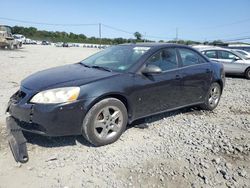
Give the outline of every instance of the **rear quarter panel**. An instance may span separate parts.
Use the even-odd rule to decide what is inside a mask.
[[[219,62],[211,61],[211,65],[213,70],[213,82],[217,82],[220,83],[220,86],[221,84],[222,90],[225,86],[225,75],[224,66],[223,64]]]

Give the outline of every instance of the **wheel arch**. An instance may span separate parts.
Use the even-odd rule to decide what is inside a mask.
[[[132,110],[131,111],[131,106],[127,97],[126,98],[123,94],[119,93],[110,93],[102,95],[97,98],[96,98],[88,105],[87,112],[97,103],[105,99],[110,98],[114,98],[120,100],[125,106],[127,110],[128,114],[128,120],[130,119]]]
[[[244,74],[245,76],[246,74],[246,73],[249,69],[250,71],[250,66],[249,66],[245,69]]]
[[[215,80],[215,82],[219,84],[221,88],[221,94],[222,94],[224,86],[224,85],[223,81],[218,79],[219,80]]]

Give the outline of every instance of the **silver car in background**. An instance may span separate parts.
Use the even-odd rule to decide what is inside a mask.
[[[250,79],[250,59],[239,53],[233,50],[215,47],[216,48],[205,48],[197,49],[203,54],[210,59],[218,62],[223,63],[224,67],[225,73],[230,74],[240,75],[244,75],[247,79]]]

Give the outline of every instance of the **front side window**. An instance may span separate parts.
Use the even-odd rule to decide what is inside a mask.
[[[230,52],[224,51],[218,51],[218,59],[224,59],[233,60],[237,58],[237,56]]]
[[[178,68],[178,64],[177,60],[176,51],[174,48],[170,48],[168,49],[164,49],[157,52],[157,53],[150,57],[146,64],[149,65],[155,65],[161,68],[163,72],[164,71],[171,70],[177,68]]]
[[[179,49],[179,51],[181,58],[183,66],[188,66],[198,64],[205,62],[197,53],[193,51],[188,49],[182,48],[183,49]]]

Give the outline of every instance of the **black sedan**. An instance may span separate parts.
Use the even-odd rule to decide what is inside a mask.
[[[174,44],[145,44],[130,44],[114,46],[106,49],[78,63],[50,69],[33,74],[22,81],[20,89],[11,98],[9,102],[7,112],[10,114],[7,120],[7,124],[16,123],[22,130],[49,136],[77,135],[81,134],[91,143],[96,146],[106,145],[115,142],[125,130],[127,125],[138,119],[155,114],[190,106],[199,106],[203,109],[212,110],[218,105],[224,85],[224,73],[222,64],[212,62],[197,51],[190,47]]]

